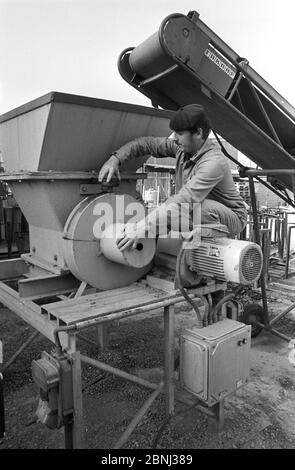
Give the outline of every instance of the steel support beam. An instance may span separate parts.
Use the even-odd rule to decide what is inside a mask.
[[[57,275],[52,275],[38,277],[33,277],[25,279],[19,280],[18,284],[19,294],[20,298],[30,300],[43,298],[71,292],[79,287],[81,283],[71,274]]]

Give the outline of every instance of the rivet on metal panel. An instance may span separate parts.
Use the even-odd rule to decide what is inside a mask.
[[[81,186],[81,191],[85,192],[87,188],[83,186],[82,188]]]
[[[183,32],[184,37],[188,37],[189,35],[189,31],[186,27],[185,29],[184,27]]]
[[[56,260],[57,262],[58,256],[56,254],[55,254],[53,258],[55,262]]]

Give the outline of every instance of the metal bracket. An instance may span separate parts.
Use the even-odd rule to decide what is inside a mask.
[[[113,191],[113,187],[118,186],[119,186],[119,182],[109,182],[111,183],[106,183],[80,184],[80,195],[86,195],[84,196],[91,195],[95,195],[108,192],[109,193]]]

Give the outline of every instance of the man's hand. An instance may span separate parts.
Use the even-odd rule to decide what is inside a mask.
[[[138,243],[138,239],[137,236],[131,236],[124,234],[123,233],[123,237],[118,239],[117,240],[117,245],[121,252],[127,249],[135,249]]]
[[[99,173],[98,180],[100,182],[102,182],[106,177],[106,182],[109,183],[114,175],[120,180],[119,163],[119,162],[118,158],[113,155],[104,163]]]
[[[117,239],[117,245],[121,252],[127,249],[135,249],[138,243],[139,238],[136,229],[136,224],[126,224],[121,236]]]

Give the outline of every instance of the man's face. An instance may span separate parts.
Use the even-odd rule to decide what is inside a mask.
[[[203,133],[202,129],[197,129],[199,130],[195,133],[191,133],[191,132],[187,130],[173,133],[172,137],[176,144],[180,146],[184,152],[192,155],[196,153],[201,147],[202,146],[204,141],[202,137]]]

